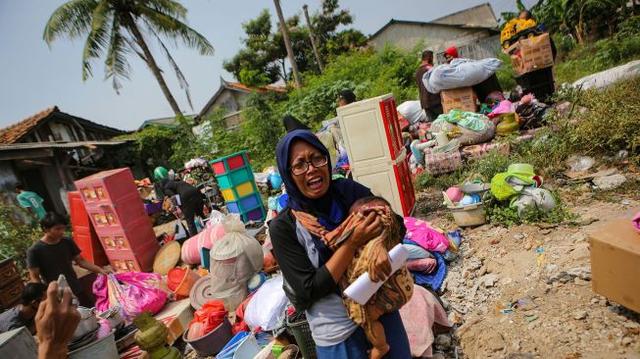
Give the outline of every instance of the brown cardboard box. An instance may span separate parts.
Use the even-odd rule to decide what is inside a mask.
[[[548,32],[541,35],[522,39],[517,42],[505,50],[504,52],[510,56],[513,68],[518,75],[520,75],[541,69],[551,67],[554,63],[550,40]]]
[[[464,88],[450,89],[441,91],[441,99],[443,107],[443,111],[445,114],[454,109],[473,112],[477,112],[476,99],[476,95],[472,87],[465,87]]]
[[[632,226],[630,219],[622,218],[607,223],[590,235],[591,253],[592,286],[593,291],[630,309],[640,312],[640,233],[636,232]]]

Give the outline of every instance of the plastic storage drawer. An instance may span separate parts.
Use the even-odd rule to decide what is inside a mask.
[[[232,213],[245,213],[251,210],[262,206],[261,198],[259,194],[252,194],[252,195],[242,198],[236,201],[227,202],[227,209]]]
[[[96,265],[103,266],[108,264],[108,260],[88,214],[79,191],[68,192],[68,199],[71,217],[72,232],[74,241],[79,248],[84,259]]]
[[[215,175],[218,176],[243,167],[249,167],[249,159],[246,151],[240,151],[230,155],[209,161],[213,170]]]
[[[141,248],[140,252],[136,254],[128,250],[106,251],[113,270],[117,272],[138,271],[150,272],[152,270],[154,258],[158,248],[157,245],[146,248]]]
[[[76,181],[75,182],[77,190],[81,193],[83,201],[87,206],[97,205],[107,203],[114,203],[125,197],[132,195],[132,193],[138,193],[134,182],[134,178],[129,168],[123,168],[106,171],[103,171]]]
[[[138,224],[134,223],[132,225],[126,228],[118,227],[114,228],[104,229],[98,233],[99,240],[107,254],[113,250],[130,250],[138,254],[140,248],[148,249],[152,245],[158,246],[154,231],[150,226],[146,226],[142,223]]]
[[[139,221],[141,217],[149,221],[149,220],[139,196],[136,192],[133,196],[129,196],[121,199],[116,203],[108,203],[97,205],[92,205],[85,207],[98,233],[103,227],[126,227],[131,223]]]
[[[254,179],[251,167],[244,167],[239,169],[234,170],[222,175],[217,175],[216,177],[218,184],[221,189],[227,189],[232,188],[248,181],[253,181]]]

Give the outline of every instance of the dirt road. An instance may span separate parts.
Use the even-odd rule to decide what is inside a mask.
[[[464,231],[465,239],[459,258],[451,264],[442,297],[448,306],[449,318],[458,325],[451,339],[443,335],[436,339],[437,358],[640,358],[640,316],[621,307],[592,292],[588,233],[607,221],[640,209],[640,192],[620,195],[599,195],[587,190],[578,195],[575,191],[562,194],[572,212],[580,216],[578,225],[563,225],[555,227],[526,225],[505,228],[488,225]],[[443,228],[451,228],[451,224],[441,212],[431,212],[425,216]]]

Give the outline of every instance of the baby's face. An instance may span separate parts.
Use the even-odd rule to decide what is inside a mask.
[[[358,206],[352,206],[350,210],[350,213],[354,213],[359,212],[363,214],[364,214],[370,210],[376,208],[385,208],[389,206],[383,201],[379,200],[373,200],[363,204],[362,204]]]

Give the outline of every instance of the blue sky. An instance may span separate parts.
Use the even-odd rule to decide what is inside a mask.
[[[49,48],[42,39],[43,28],[51,14],[64,0],[1,0],[0,5],[0,127],[5,127],[50,106],[57,105],[62,111],[110,126],[128,130],[135,129],[146,119],[169,116],[172,112],[153,77],[142,61],[135,57],[129,57],[132,68],[131,81],[124,81],[119,96],[112,88],[110,81],[104,81],[103,61],[94,63],[94,77],[83,82],[81,76],[81,55],[84,42],[80,40],[59,39]],[[241,24],[257,16],[264,7],[274,14],[273,0],[182,0],[188,11],[188,24],[207,37],[216,49],[214,56],[200,56],[196,51],[183,47],[173,48],[172,53],[189,81],[194,110],[190,109],[170,67],[164,61],[160,52],[153,51],[166,73],[165,77],[174,95],[185,113],[198,112],[218,87],[220,76],[232,81],[232,76],[222,69],[222,62],[235,54],[241,46],[242,31]],[[486,0],[341,0],[341,6],[350,10],[355,19],[353,26],[367,35],[373,33],[392,18],[404,20],[427,21],[455,11],[486,2]],[[320,7],[321,0],[281,0],[285,17],[301,12],[302,5],[307,3],[312,13]],[[490,0],[497,17],[502,11],[515,9],[514,0]]]

